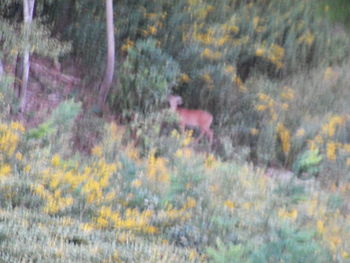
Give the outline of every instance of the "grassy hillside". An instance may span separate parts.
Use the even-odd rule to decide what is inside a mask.
[[[38,5],[37,22],[46,26],[31,29],[38,35],[33,43],[24,43],[11,21],[20,26],[17,6],[8,1],[0,10],[0,27],[9,29],[5,38],[0,33],[1,62],[5,69],[0,78],[0,263],[35,262],[136,262],[166,262],[259,263],[350,262],[350,179],[350,109],[349,38],[344,25],[337,24],[336,13],[345,5],[343,0],[334,5],[314,0],[289,1],[273,0],[240,1],[182,0],[171,4],[167,1],[119,1],[116,10],[117,64],[115,81],[108,99],[109,116],[98,116],[93,106],[104,55],[104,8],[100,2],[89,0],[77,1],[75,6],[51,1]],[[168,109],[166,98],[170,93],[182,95],[185,107],[203,109],[213,114],[214,143],[211,150],[206,140],[196,143],[197,131],[180,132],[178,117]],[[28,112],[18,114],[18,98],[13,90],[18,88],[17,57],[27,45],[31,46],[32,62]],[[43,53],[36,51],[41,31],[50,39],[67,25],[67,30],[60,37],[71,42],[73,51],[68,50],[68,44],[55,38],[54,45],[62,44],[67,55],[63,57],[52,56],[63,65],[53,68],[46,56],[50,53],[46,45]],[[344,9],[340,21],[346,25],[348,10]]]
[[[350,210],[347,200],[350,193],[349,183],[327,189],[321,188],[319,180],[301,180],[284,170],[263,170],[238,161],[221,161],[212,154],[196,153],[191,146],[193,142],[190,134],[182,135],[175,131],[165,138],[167,152],[160,153],[155,147],[141,155],[138,149],[126,141],[125,127],[118,126],[114,123],[106,124],[102,141],[93,148],[91,156],[71,155],[67,157],[62,153],[51,154],[51,149],[60,149],[63,139],[56,132],[64,126],[56,120],[51,128],[42,128],[43,134],[38,138],[33,130],[26,131],[19,122],[2,123],[0,140],[1,162],[0,258],[5,262],[281,262],[347,262],[349,258],[350,234],[349,230]],[[76,111],[71,101],[58,107],[62,114],[64,108]],[[56,139],[47,144],[47,136],[55,134]],[[61,115],[69,119],[75,114]]]

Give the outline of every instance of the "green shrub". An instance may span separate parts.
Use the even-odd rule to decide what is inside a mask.
[[[329,255],[315,239],[315,235],[311,231],[297,230],[287,227],[283,227],[280,229],[276,229],[275,233],[271,236],[271,241],[268,241],[252,253],[251,260],[252,263],[283,262],[297,263],[308,262],[333,262]]]
[[[218,240],[217,243],[217,248],[208,248],[207,252],[210,259],[209,262],[218,263],[225,263],[231,262],[233,263],[248,262],[250,261],[244,258],[246,252],[244,247],[241,245],[234,245],[230,244],[225,246],[223,243]]]
[[[320,151],[316,150],[310,151],[310,150],[303,153],[298,157],[293,166],[293,170],[298,177],[310,177],[317,176],[320,171],[320,164],[322,161],[322,156],[320,156],[319,152]]]
[[[114,90],[110,98],[112,102],[113,107],[116,112],[124,112],[124,114],[133,112],[148,113],[158,109],[161,104],[166,100],[166,96],[170,94],[171,88],[174,84],[179,74],[179,67],[176,61],[158,47],[155,39],[148,39],[146,40],[140,40],[136,42],[135,47],[128,48],[128,54],[119,71],[119,83]]]
[[[70,143],[69,141],[71,135],[70,133],[74,124],[74,122],[81,110],[81,104],[77,103],[72,100],[68,100],[61,103],[53,110],[49,118],[41,124],[36,128],[32,128],[27,132],[26,136],[30,144],[32,143],[37,144],[42,144],[50,147],[55,152],[64,147],[69,147]]]
[[[14,81],[12,77],[5,75],[3,75],[0,79],[0,118],[2,119],[6,119],[10,113],[11,109],[14,113],[17,112],[18,103],[12,86],[13,82]]]

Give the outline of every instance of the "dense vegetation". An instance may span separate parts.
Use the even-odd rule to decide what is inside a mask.
[[[113,84],[103,109],[96,108],[99,84],[103,79],[107,50],[105,1],[85,0],[66,1],[2,0],[0,11],[0,262],[283,262],[350,262],[350,183],[349,179],[350,145],[349,37],[348,32],[350,6],[346,1],[290,0],[181,0],[172,2],[164,0],[114,0],[115,67]],[[166,99],[169,94],[181,94],[186,107],[204,109],[213,114],[214,143],[211,150],[205,140],[195,144],[196,131],[180,132],[175,114],[169,110]],[[48,109],[32,109],[33,100],[43,97],[42,93],[47,97]],[[28,81],[28,93],[34,93],[28,101],[24,86],[29,56],[32,63]],[[34,3],[33,22],[24,18],[28,3]],[[60,103],[52,104],[58,93]],[[33,87],[40,82],[40,92]]]

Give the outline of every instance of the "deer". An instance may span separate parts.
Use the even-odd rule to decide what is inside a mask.
[[[200,129],[200,135],[196,140],[196,144],[205,134],[209,140],[209,144],[211,147],[213,140],[213,132],[210,128],[211,124],[212,124],[213,118],[212,114],[206,111],[202,110],[198,110],[182,108],[177,107],[183,103],[182,97],[175,95],[168,96],[168,101],[170,105],[170,109],[174,112],[176,112],[179,118],[179,125],[182,132],[184,132],[186,126],[195,127]]]

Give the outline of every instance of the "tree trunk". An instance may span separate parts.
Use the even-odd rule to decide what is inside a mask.
[[[4,68],[1,57],[0,60],[0,80],[1,80],[4,74]]]
[[[114,32],[113,9],[113,0],[106,0],[106,14],[107,36],[107,48],[108,46],[107,63],[104,78],[100,87],[99,93],[98,104],[99,110],[102,110],[107,98],[108,93],[111,87],[113,79],[115,59],[115,43]]]
[[[27,43],[27,45],[23,53],[23,70],[21,87],[20,98],[20,109],[22,113],[25,112],[27,103],[27,92],[29,79],[30,61],[29,43]],[[33,13],[35,2],[35,0],[23,0],[23,13],[24,19],[25,41],[28,42],[29,40],[30,29],[33,17]]]

